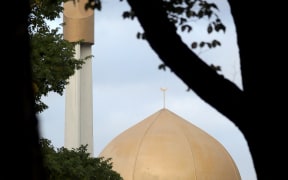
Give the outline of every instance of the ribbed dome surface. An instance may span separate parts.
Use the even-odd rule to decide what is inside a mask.
[[[113,169],[121,174],[124,180],[240,180],[241,178],[238,170],[233,160],[225,148],[214,138],[205,132],[179,116],[167,109],[161,109],[155,113],[128,129],[119,135],[110,142],[99,155],[99,157],[112,158],[113,165]]]

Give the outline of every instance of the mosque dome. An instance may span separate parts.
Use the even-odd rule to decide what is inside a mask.
[[[240,174],[236,165],[232,158],[224,147],[215,139],[207,133],[171,111],[165,108],[163,108],[123,132],[113,139],[103,150],[98,157],[112,158],[113,166],[113,170],[117,171],[126,180],[213,180],[241,180]]]

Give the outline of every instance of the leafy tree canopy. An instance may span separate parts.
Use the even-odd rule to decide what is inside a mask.
[[[56,149],[51,145],[51,141],[43,138],[44,139],[40,139],[40,143],[42,151],[44,158],[44,167],[47,174],[48,179],[53,180],[66,180],[70,179],[77,180],[123,180],[119,173],[113,170],[112,169],[112,159],[110,158],[105,159],[102,157],[96,157],[98,158],[90,157],[90,153],[87,153],[87,146],[82,145],[78,148],[70,150],[63,147]]]
[[[36,111],[41,112],[48,108],[48,106],[40,100],[42,96],[47,96],[49,92],[55,92],[62,95],[66,85],[68,84],[68,78],[73,75],[76,69],[80,69],[88,57],[81,59],[74,59],[75,50],[74,48],[75,44],[81,42],[72,43],[63,39],[63,34],[59,32],[60,27],[52,28],[46,23],[60,17],[63,10],[62,4],[63,0],[34,0],[30,2],[31,12],[28,21],[29,25],[28,30],[30,36],[31,50],[31,59],[33,82],[33,91],[34,89]]]

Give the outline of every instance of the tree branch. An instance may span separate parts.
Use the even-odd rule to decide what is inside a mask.
[[[127,0],[135,14],[145,32],[146,38],[151,47],[158,55],[163,62],[190,88],[205,101],[225,116],[239,125],[240,122],[244,113],[241,113],[245,99],[242,91],[233,83],[226,79],[222,76],[217,74],[218,73],[200,59],[194,52],[189,49],[185,43],[183,43],[180,37],[177,33],[174,24],[169,21],[166,13],[162,7],[162,0],[155,0],[151,1],[143,0]]]

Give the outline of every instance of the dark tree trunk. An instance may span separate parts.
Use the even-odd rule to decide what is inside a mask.
[[[258,179],[281,179],[285,176],[285,172],[279,163],[285,154],[287,154],[281,146],[286,141],[283,129],[287,129],[285,124],[281,124],[286,116],[283,110],[284,101],[284,94],[282,90],[285,86],[282,80],[285,78],[283,68],[285,63],[282,59],[287,55],[281,46],[281,42],[286,32],[283,33],[282,22],[286,21],[281,7],[281,3],[265,2],[253,1],[248,2],[235,0],[228,0],[231,8],[231,12],[234,19],[236,31],[238,39],[243,86],[245,95],[249,101],[245,106],[248,107],[248,119],[243,119],[246,125],[240,129],[246,137],[254,163]]]
[[[3,7],[1,12],[2,22],[2,26],[1,30],[2,36],[2,43],[4,38],[6,40],[1,44],[2,68],[1,74],[2,80],[2,106],[1,131],[2,143],[1,150],[2,156],[1,160],[2,168],[1,173],[2,179],[20,179],[41,180],[45,179],[44,175],[42,159],[39,143],[39,132],[38,121],[34,109],[34,99],[32,89],[32,84],[30,60],[30,47],[27,22],[30,8],[29,5],[29,0],[15,0],[13,1],[5,1],[1,2]]]

